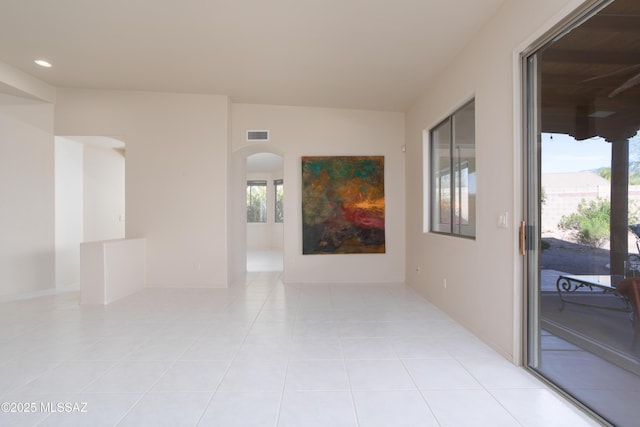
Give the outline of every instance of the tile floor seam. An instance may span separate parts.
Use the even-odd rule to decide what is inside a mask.
[[[342,365],[344,370],[350,397],[351,398],[351,402],[353,414],[356,422],[356,426],[360,426],[360,418],[358,415],[358,409],[356,405],[352,383],[351,378],[347,364],[347,360],[344,349],[344,338],[338,332],[338,340],[341,356],[342,354]]]
[[[40,421],[36,422],[37,423],[32,426],[36,427],[42,425],[48,419],[52,417],[53,415],[53,413],[50,413]]]
[[[492,393],[492,389],[486,389],[486,390],[492,397],[494,399],[518,422],[521,426],[526,427],[524,424],[522,424],[515,414],[504,405],[497,396],[496,397],[493,391]],[[500,389],[503,390],[517,390],[522,388],[506,388],[504,389]],[[540,390],[546,390],[542,388],[541,388]]]
[[[291,356],[290,351],[288,354],[282,386],[280,391],[280,395],[278,407],[275,418],[274,427],[277,427],[280,423],[286,387],[287,377],[291,360]],[[293,333],[294,329],[292,327],[291,334],[292,334],[291,339],[293,339]],[[273,293],[273,289],[269,293],[269,297]],[[262,311],[263,305],[260,311]],[[297,308],[299,309],[299,305]],[[294,325],[295,327],[295,320]]]
[[[236,350],[234,355],[230,360],[225,371],[207,403],[204,410],[196,422],[196,426],[200,425],[201,422],[215,398],[221,390],[220,389],[223,383],[234,363],[234,362],[238,360],[238,356],[251,333],[251,331],[266,303],[267,297],[263,302],[260,309],[253,319],[250,325],[245,332],[242,341]],[[285,383],[283,380],[283,383],[280,400],[280,407],[277,414],[275,427],[277,427],[280,414],[280,410],[282,403],[282,399],[284,392]],[[271,295],[273,289],[267,294]],[[230,393],[234,393],[236,391],[231,390]],[[251,287],[250,283],[247,287]],[[288,361],[287,363],[287,370],[288,368]]]
[[[418,385],[417,382],[406,365],[404,359],[400,358],[399,359],[403,367],[409,376],[417,391],[420,395],[423,401],[427,407],[430,413],[434,418],[439,427],[442,425],[439,420],[436,413],[434,411],[423,392]]]
[[[289,369],[290,361],[290,356],[286,364],[285,372],[280,393],[280,400],[275,421],[275,427],[277,427],[280,423],[280,422],[282,411],[286,389],[287,377]]]
[[[473,377],[476,382],[481,386],[482,390],[486,392],[503,410],[507,412],[512,419],[519,425],[524,427],[517,417],[497,398],[485,384],[479,379],[456,357],[455,359],[469,375]],[[515,389],[522,389],[520,388],[512,388]]]
[[[175,362],[165,370],[156,380],[145,392],[141,393],[140,398],[136,400],[136,401],[114,425],[115,427],[121,424],[132,411],[136,408],[138,404],[140,404],[149,393],[149,392],[162,377],[168,372]]]
[[[351,377],[349,373],[349,370],[347,366],[347,360],[345,356],[343,344],[343,339],[338,336],[338,340],[341,356],[342,366],[345,372],[345,376],[346,378],[349,395],[351,399],[352,410],[356,421],[356,426],[360,426],[360,420],[358,416],[358,412],[355,401],[354,392],[351,381]]]
[[[203,412],[196,423],[196,425],[199,425],[207,411],[207,410],[220,390],[220,388],[229,371],[241,348],[241,345],[236,352],[236,354],[231,359],[227,365],[225,372],[221,377],[216,387],[208,401]]]

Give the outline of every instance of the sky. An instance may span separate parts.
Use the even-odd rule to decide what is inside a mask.
[[[611,151],[611,145],[602,138],[593,138],[581,141],[577,141],[571,136],[560,134],[552,134],[542,133],[542,173],[575,172],[597,169],[601,167],[610,167]]]
[[[596,137],[581,141],[576,141],[572,136],[561,134],[553,134],[543,133],[541,138],[542,146],[542,173],[575,172],[591,170],[597,169],[603,167],[610,167],[611,157],[611,144],[599,137]],[[636,162],[640,161],[640,129],[637,134],[629,140],[630,144],[630,162]]]

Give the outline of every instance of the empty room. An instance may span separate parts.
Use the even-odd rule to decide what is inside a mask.
[[[21,426],[554,426],[636,425],[640,411],[635,403],[640,393],[640,227],[640,85],[640,6],[633,0],[477,0],[425,1],[315,0],[56,1],[3,0],[0,23],[0,425]]]

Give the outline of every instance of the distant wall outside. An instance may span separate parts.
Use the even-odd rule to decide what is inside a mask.
[[[541,232],[556,230],[560,221],[563,216],[576,212],[579,204],[583,200],[587,201],[601,199],[610,199],[610,188],[605,186],[583,186],[585,187],[549,188],[544,188],[544,196],[545,200],[542,206]],[[629,207],[631,211],[636,210],[640,207],[640,186],[629,186]]]

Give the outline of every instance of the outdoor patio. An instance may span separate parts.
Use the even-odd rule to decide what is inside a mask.
[[[566,296],[564,305],[555,288],[555,281],[559,277],[556,271],[546,273],[549,277],[548,282],[554,275],[553,290],[543,290],[541,296],[541,310],[540,315],[542,328],[559,337],[571,343],[591,352],[636,374],[640,375],[640,344],[633,348],[634,328],[630,312],[618,311],[625,308],[624,301],[619,297],[610,293],[604,293],[599,289],[579,291],[570,296]],[[552,286],[547,282],[544,289],[548,289]],[[574,304],[565,301],[570,301],[578,303]],[[579,304],[590,304],[585,306]]]
[[[588,287],[564,296],[564,305],[557,290],[556,283],[560,275],[609,275],[608,262],[609,250],[600,248],[591,248],[568,241],[549,238],[551,245],[542,252],[540,278],[540,351],[536,370],[548,378],[552,378],[556,385],[597,412],[608,415],[609,420],[616,425],[633,425],[638,420],[629,418],[630,410],[622,406],[625,400],[621,396],[640,396],[640,343],[633,349],[634,327],[630,312],[615,310],[627,307],[623,299],[611,292],[604,293],[601,289],[594,287],[592,291]],[[570,303],[566,301],[592,305],[586,306]]]

